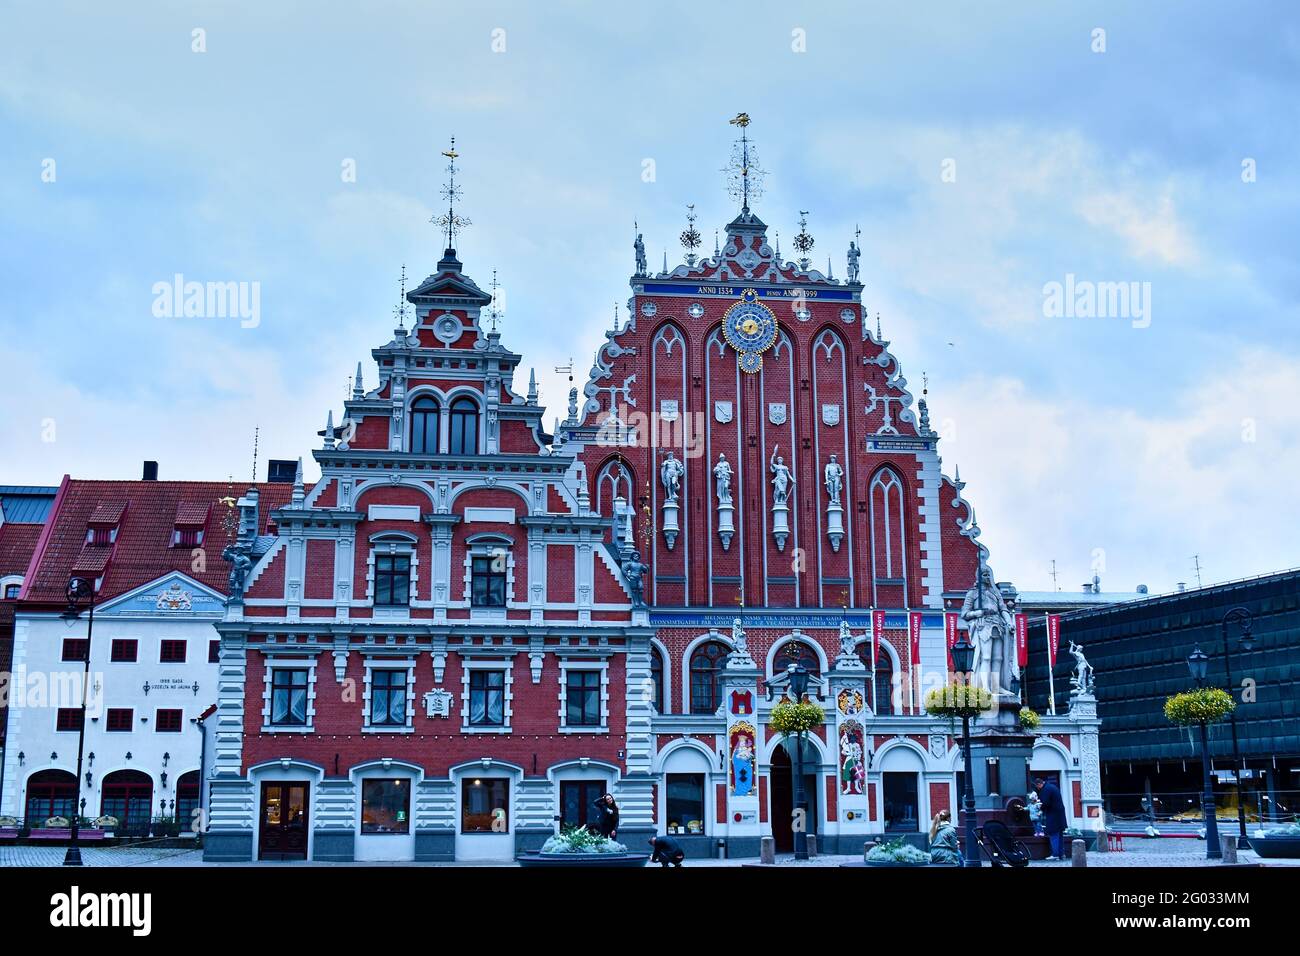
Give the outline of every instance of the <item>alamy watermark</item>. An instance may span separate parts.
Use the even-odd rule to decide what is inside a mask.
[[[1130,319],[1133,328],[1148,328],[1152,316],[1151,285],[1149,281],[1115,282],[1111,281],[1099,282],[1076,278],[1073,273],[1067,273],[1064,282],[1050,281],[1042,286],[1044,316],[1048,318],[1111,318]]]
[[[154,316],[160,318],[238,318],[242,328],[257,328],[260,324],[260,281],[186,281],[182,274],[176,273],[172,280],[155,282],[151,290],[154,296],[152,311]]]

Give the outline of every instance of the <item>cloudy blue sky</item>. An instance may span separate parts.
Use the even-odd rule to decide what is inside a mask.
[[[748,110],[769,178],[757,212],[787,238],[806,208],[819,262],[832,255],[837,276],[855,224],[862,228],[864,293],[916,390],[925,371],[946,472],[959,464],[999,575],[1029,589],[1050,588],[1053,559],[1068,590],[1100,571],[1105,590],[1196,582],[1191,556],[1199,553],[1206,583],[1295,565],[1300,463],[1300,274],[1296,260],[1300,203],[1300,9],[1292,2],[929,4],[747,3],[743,18],[724,5],[401,2],[43,3],[0,3],[0,189],[1,483],[56,483],[61,476],[138,477],[140,459],[160,459],[163,478],[249,477],[253,426],[260,426],[262,458],[308,456],[329,407],[339,408],[354,364],[390,333],[400,265],[423,277],[442,248],[431,226],[449,135],[461,151],[467,232],[459,244],[468,271],[485,285],[496,268],[506,295],[505,341],[537,366],[545,400],[561,411],[568,384],[551,370],[573,357],[581,379],[632,267],[632,220],[639,220],[653,265],[674,254],[687,203],[695,203],[706,237],[734,214],[721,179],[736,111]],[[154,316],[152,287],[179,272],[190,279],[261,283],[261,324]],[[1045,317],[1043,286],[1071,275],[1084,281],[1150,283],[1150,319]]]

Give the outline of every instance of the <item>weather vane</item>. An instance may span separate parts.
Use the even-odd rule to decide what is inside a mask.
[[[398,321],[399,328],[404,328],[404,321],[408,314],[408,308],[405,291],[406,279],[405,265],[403,264],[401,269],[400,282],[399,300],[393,311]]]
[[[497,304],[497,293],[498,287],[497,276],[497,272],[494,268],[492,275],[491,289],[492,293],[489,309],[490,328],[493,333],[497,332],[500,313]]]
[[[722,171],[728,174],[728,194],[734,200],[742,203],[742,214],[749,214],[749,202],[762,196],[762,178],[766,173],[759,165],[755,147],[747,140],[747,128],[751,121],[747,113],[741,112],[728,123],[740,127],[742,132],[741,138],[734,143],[731,158],[727,165]]]
[[[694,266],[697,258],[695,251],[701,244],[702,238],[695,226],[697,216],[694,204],[688,204],[687,227],[680,235],[681,244],[686,250],[686,262],[688,266]]]
[[[801,210],[799,219],[800,231],[793,240],[795,246],[801,256],[800,263],[802,270],[807,271],[809,262],[808,255],[815,243],[813,236],[806,231],[808,211]]]
[[[472,224],[470,219],[456,215],[455,203],[461,196],[461,191],[455,182],[456,166],[455,162],[459,155],[454,147],[455,140],[452,136],[449,149],[441,152],[449,161],[447,166],[448,180],[441,190],[441,195],[449,204],[447,213],[433,218],[429,221],[441,228],[446,236],[447,250],[454,251],[456,237],[462,229]]]

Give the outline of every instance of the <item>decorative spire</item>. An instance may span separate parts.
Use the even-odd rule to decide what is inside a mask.
[[[685,258],[687,265],[693,267],[698,259],[695,251],[701,244],[701,236],[695,225],[697,217],[694,204],[688,204],[687,227],[680,235],[681,244],[686,250]]]
[[[362,378],[362,364],[359,360],[357,364],[357,368],[352,389],[352,395],[353,399],[360,399],[364,397],[364,390]]]
[[[930,424],[927,398],[928,394],[928,374],[923,371],[923,383],[922,396],[919,402],[920,422],[919,432],[923,435],[928,435],[932,434]]]
[[[446,214],[434,217],[430,221],[444,232],[446,239],[446,251],[443,258],[455,258],[455,240],[460,231],[472,224],[470,219],[456,215],[455,204],[462,194],[455,181],[456,163],[459,154],[455,149],[455,140],[453,135],[448,150],[441,152],[449,160],[446,170],[448,178],[441,191],[441,195],[448,203],[448,210]]]
[[[662,275],[666,276],[668,273],[668,263],[666,250],[665,248],[663,255],[663,260]]]
[[[720,257],[720,253],[719,242],[718,240],[719,236],[718,232],[715,228],[715,246],[713,255],[715,259]]]
[[[491,286],[492,294],[488,312],[490,324],[490,333],[497,333],[500,313],[497,304],[497,291],[499,287],[497,279],[497,271],[494,269],[492,273],[492,279]]]
[[[613,311],[613,324],[612,331],[616,336],[619,332],[619,306],[617,301],[615,301]]]
[[[531,405],[536,405],[538,398],[538,390],[535,375],[535,369],[530,369],[530,375],[527,396],[527,403]]]
[[[882,338],[880,312],[877,312],[876,319],[876,338],[878,342],[883,340]]]
[[[801,210],[799,222],[800,230],[794,240],[794,244],[801,256],[800,265],[802,271],[807,272],[809,265],[808,255],[815,244],[813,236],[806,231],[808,211]]]
[[[301,507],[305,500],[305,491],[303,479],[303,460],[299,457],[292,488],[291,499],[293,507]]]
[[[731,159],[723,171],[728,174],[728,192],[732,199],[741,203],[741,215],[746,218],[750,213],[750,201],[762,196],[762,177],[766,174],[759,165],[756,150],[747,137],[747,127],[752,122],[747,113],[741,112],[729,121],[730,125],[738,126],[742,133],[741,138],[734,143]]]
[[[833,267],[831,258],[828,254],[828,266],[827,277],[828,281],[833,279]]]
[[[335,429],[333,420],[332,409],[327,413],[327,421],[323,433],[324,439],[324,443],[323,447],[328,450],[332,450],[335,446]]]
[[[404,321],[408,314],[409,307],[407,301],[405,289],[406,281],[406,271],[404,263],[401,268],[400,281],[399,300],[394,309],[394,314],[398,321],[398,329],[404,331]]]

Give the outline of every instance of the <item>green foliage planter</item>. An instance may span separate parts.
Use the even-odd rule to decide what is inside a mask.
[[[874,847],[866,853],[865,862],[867,866],[880,867],[910,867],[930,865],[931,859],[929,853],[907,843],[900,838]]]
[[[1041,720],[1040,715],[1035,711],[1028,707],[1022,707],[1018,713],[1018,719],[1020,727],[1026,731],[1033,732],[1040,726]]]
[[[583,827],[566,828],[559,835],[551,837],[538,852],[518,855],[517,861],[521,867],[603,867],[632,868],[645,866],[649,854],[631,854],[626,846]]]
[[[992,695],[990,691],[977,685],[954,684],[934,689],[927,693],[925,701],[925,710],[932,715],[954,718],[975,717],[988,710],[992,705]]]
[[[1175,724],[1182,725],[1210,724],[1223,719],[1235,709],[1235,702],[1230,694],[1218,688],[1197,688],[1168,697],[1163,708],[1166,719]]]
[[[820,705],[807,701],[795,702],[785,699],[773,707],[768,722],[772,729],[784,736],[788,736],[805,733],[824,723],[826,714]]]

